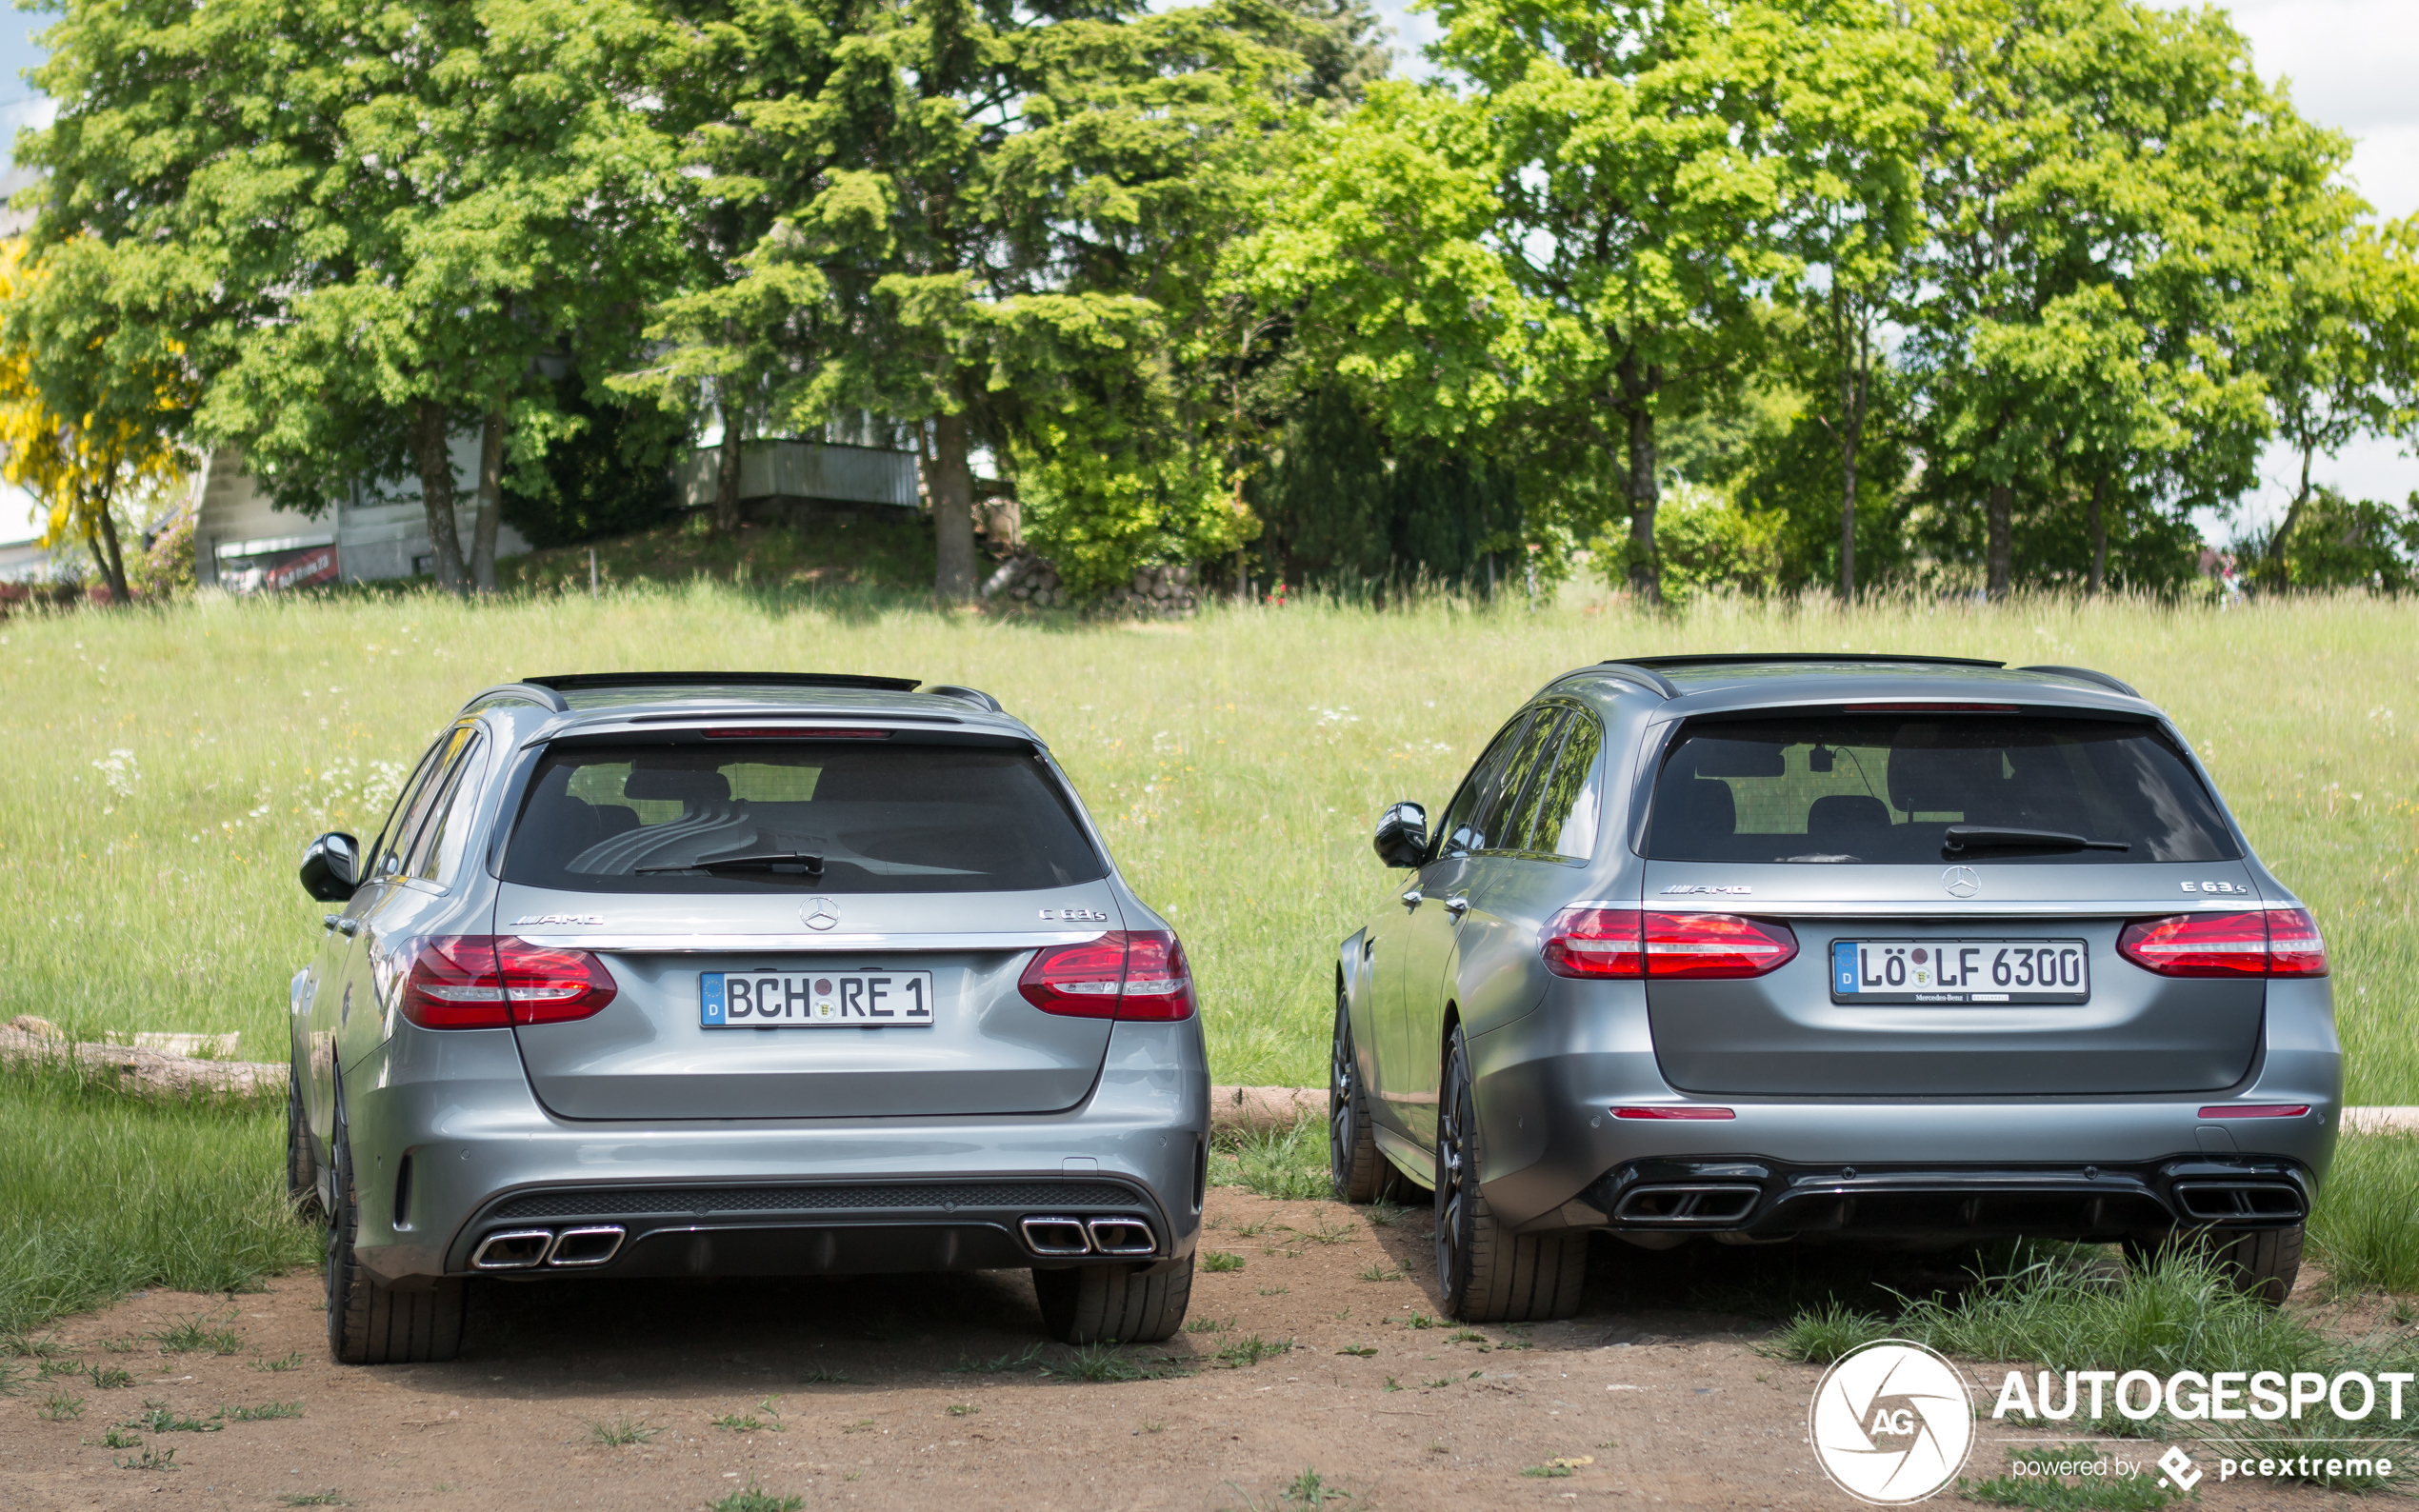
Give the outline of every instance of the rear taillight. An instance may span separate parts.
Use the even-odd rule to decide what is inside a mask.
[[[2128,924],[2119,937],[2118,951],[2126,959],[2156,974],[2172,977],[2317,977],[2329,974],[2323,941],[2312,918],[2306,910],[2296,908],[2243,912],[2185,914]]]
[[[600,960],[588,951],[540,947],[514,937],[474,936],[422,937],[408,945],[410,961],[401,994],[401,1013],[411,1024],[429,1029],[490,1028],[572,1021],[595,1015],[614,998],[618,988]]]
[[[1541,947],[1549,969],[1559,975],[1583,978],[1732,979],[1762,976],[1785,965],[1798,953],[1797,940],[1787,925],[1724,914],[1665,912],[1614,906],[1584,905],[1565,909],[1542,931]]]
[[[1195,1006],[1193,988],[1181,944],[1171,932],[1111,931],[1089,942],[1046,948],[1036,953],[1020,977],[1019,993],[1043,1011],[1056,1015],[1133,1021],[1179,1021],[1191,1017]]]

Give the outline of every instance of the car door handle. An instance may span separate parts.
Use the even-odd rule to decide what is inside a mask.
[[[1458,918],[1466,914],[1470,905],[1467,897],[1455,896],[1444,900],[1443,905],[1448,912]]]
[[[1416,887],[1400,894],[1400,901],[1409,905],[1415,907],[1424,901],[1424,894]]]

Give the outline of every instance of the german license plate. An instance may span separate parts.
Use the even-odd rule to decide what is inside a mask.
[[[705,1028],[810,1028],[930,1026],[933,1021],[933,978],[930,971],[820,970],[810,972],[709,972],[701,974],[701,1026]]]
[[[2077,1004],[2089,999],[2088,943],[2078,940],[1834,940],[1831,948],[1831,994],[1833,1001],[1882,1004]]]

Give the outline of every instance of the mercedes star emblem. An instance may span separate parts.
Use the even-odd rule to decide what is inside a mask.
[[[832,898],[822,896],[807,898],[801,908],[802,921],[810,928],[824,931],[831,928],[838,923],[838,915]]]
[[[1942,875],[1942,884],[1946,891],[1957,898],[1971,898],[1981,890],[1981,880],[1977,872],[1969,866],[1960,865],[1948,868]]]

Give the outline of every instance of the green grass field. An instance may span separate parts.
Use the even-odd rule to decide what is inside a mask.
[[[636,666],[882,671],[990,689],[1052,742],[1138,889],[1179,923],[1198,975],[1219,1080],[1313,1084],[1322,1077],[1331,948],[1389,885],[1365,836],[1381,805],[1405,796],[1438,804],[1507,711],[1555,672],[1610,656],[1678,650],[1906,650],[2088,665],[2123,676],[2171,710],[2209,762],[2265,859],[2313,904],[2330,943],[2354,1103],[2419,1103],[2419,967],[2409,948],[2419,807],[2419,617],[2409,603],[2353,597],[2218,610],[2054,600],[1989,607],[1909,603],[1865,608],[1712,603],[1681,619],[1637,619],[1574,590],[1536,612],[1446,600],[1389,613],[1329,605],[1212,610],[1189,623],[1137,625],[945,614],[870,592],[760,591],[699,585],[465,606],[423,594],[236,602],[10,621],[0,637],[0,1017],[38,1013],[95,1038],[102,1029],[241,1030],[246,1058],[279,1058],[286,981],[317,945],[321,912],[292,881],[301,845],[325,827],[373,831],[393,779],[470,691],[520,674]]]
[[[1331,946],[1389,889],[1365,836],[1380,806],[1405,796],[1438,804],[1505,713],[1555,672],[1611,656],[1678,650],[1908,650],[2096,666],[2133,682],[2177,715],[2270,865],[2311,902],[2329,937],[2353,1102],[2419,1104],[2419,970],[2409,948],[2419,810],[2419,646],[2411,606],[2355,597],[2217,610],[2048,601],[1989,607],[1909,603],[1856,610],[1712,603],[1681,619],[1637,619],[1575,590],[1538,611],[1442,600],[1389,613],[1334,605],[1213,610],[1184,624],[1122,625],[941,613],[878,590],[697,585],[462,605],[421,594],[229,602],[0,622],[0,1020],[37,1013],[91,1039],[108,1029],[239,1030],[246,1058],[281,1058],[286,981],[322,933],[292,871],[303,842],[325,828],[375,829],[395,779],[470,691],[524,673],[633,667],[803,668],[907,674],[990,688],[1053,743],[1137,887],[1179,923],[1198,974],[1218,1079],[1314,1085],[1323,1075]],[[277,1188],[282,1110],[271,1103],[143,1103],[50,1070],[0,1073],[0,1338],[145,1284],[215,1290],[311,1258],[316,1234],[285,1219]],[[2313,1227],[2320,1253],[2349,1285],[2418,1288],[2419,1141],[2352,1144]],[[1218,1177],[1289,1196],[1317,1190],[1322,1151],[1313,1130],[1221,1149]]]

